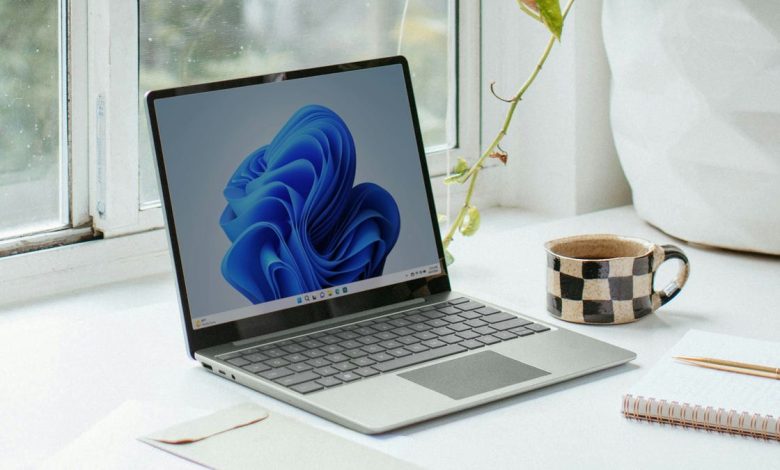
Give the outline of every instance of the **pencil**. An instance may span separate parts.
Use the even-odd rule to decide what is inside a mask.
[[[780,368],[759,365],[727,360],[702,357],[678,356],[674,358],[684,363],[701,367],[724,371],[780,380]]]

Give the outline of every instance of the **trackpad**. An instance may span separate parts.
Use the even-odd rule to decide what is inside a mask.
[[[441,363],[400,374],[399,376],[422,386],[443,394],[454,399],[461,399],[547,375],[550,373],[491,351],[484,351],[479,353]]]

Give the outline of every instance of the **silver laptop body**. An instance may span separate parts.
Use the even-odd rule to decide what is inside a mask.
[[[403,56],[382,59],[148,92],[147,102],[172,255],[175,266],[188,353],[211,372],[365,434],[380,433],[628,362],[636,354],[451,290],[438,229],[408,66]]]

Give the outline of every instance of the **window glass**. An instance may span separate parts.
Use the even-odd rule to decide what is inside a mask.
[[[62,227],[68,223],[66,210],[67,196],[61,184],[63,171],[67,176],[67,168],[60,162],[60,39],[58,0],[2,0],[0,4],[0,239]]]
[[[455,141],[453,118],[456,87],[449,77],[454,77],[454,1],[428,0],[346,2],[342,0],[251,0],[219,2],[208,0],[140,0],[139,24],[139,80],[141,159],[141,207],[159,199],[143,96],[147,90],[210,81],[401,54],[407,56],[411,69],[424,141],[427,148],[451,147]]]

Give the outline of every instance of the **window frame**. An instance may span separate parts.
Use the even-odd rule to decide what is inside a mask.
[[[68,204],[70,223],[67,228],[8,240],[0,243],[0,269],[0,283],[0,304],[86,287],[170,270],[166,237],[161,236],[165,221],[159,203],[142,205],[140,201],[139,166],[139,147],[148,143],[139,141],[138,58],[138,2],[118,0],[59,0],[65,19],[61,37],[65,52],[63,89],[67,91],[67,118],[62,128],[62,146],[68,161],[67,184],[70,196]],[[480,141],[480,2],[455,0],[456,11],[452,20],[457,29],[451,42],[456,52],[456,66],[450,78],[458,87],[450,108],[455,110],[456,147],[429,152],[427,156],[437,207],[445,205],[451,193],[441,182],[449,169],[449,154],[469,156],[478,154]],[[83,262],[97,253],[101,254],[99,263]],[[136,261],[145,257],[155,261],[146,264]],[[33,282],[36,276],[48,282]]]

